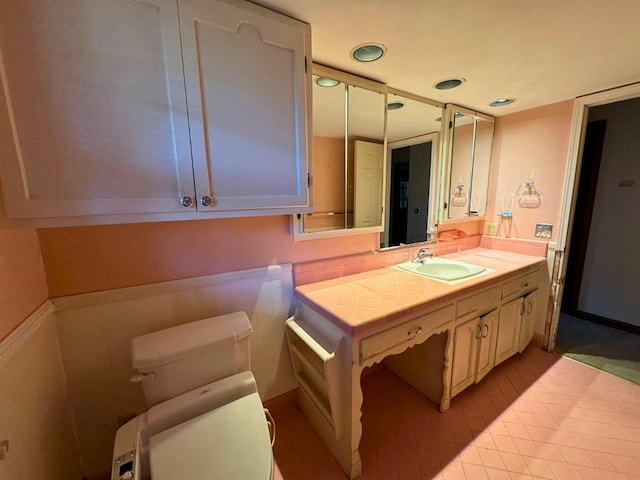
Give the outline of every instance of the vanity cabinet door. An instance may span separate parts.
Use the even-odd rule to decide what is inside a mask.
[[[198,211],[236,211],[262,209],[278,209],[282,213],[296,213],[310,211],[308,197],[307,135],[309,126],[307,115],[311,85],[310,58],[310,27],[306,24],[261,8],[248,2],[212,0],[179,0],[180,20],[186,89]]]
[[[524,297],[524,303],[519,337],[518,352],[522,352],[533,338],[536,312],[539,294],[537,289]]]
[[[494,310],[480,318],[481,338],[477,358],[477,366],[475,378],[475,384],[483,379],[495,365],[498,318],[498,310]]]
[[[479,318],[476,317],[456,326],[454,336],[454,348],[452,366],[451,397],[452,397],[474,383],[477,363],[478,345],[482,335],[482,329]]]
[[[0,171],[5,212],[8,217],[20,218],[180,212],[186,209],[178,201],[182,196],[194,196],[194,191],[179,33],[177,4],[174,0],[122,0],[106,1],[84,0],[22,0],[0,3],[0,69],[3,73],[0,95]]]
[[[510,357],[516,353],[518,349],[523,303],[523,297],[520,297],[501,306],[500,310],[497,333],[495,366]]]

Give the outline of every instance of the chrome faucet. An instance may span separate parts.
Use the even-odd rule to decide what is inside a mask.
[[[430,248],[421,248],[418,252],[416,256],[413,260],[411,261],[415,263],[422,262],[427,258],[433,258],[433,254]]]

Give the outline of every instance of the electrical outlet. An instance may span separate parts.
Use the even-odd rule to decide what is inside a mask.
[[[540,238],[550,239],[552,233],[553,225],[548,223],[538,223],[537,225],[536,223],[535,233],[535,237]]]
[[[485,223],[485,234],[488,235],[496,236],[498,232],[498,224],[496,223]]]

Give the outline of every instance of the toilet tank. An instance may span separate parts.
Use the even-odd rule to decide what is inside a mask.
[[[141,382],[148,408],[152,406],[198,387],[241,372],[250,370],[250,335],[253,330],[245,311],[228,314],[204,319],[151,333],[137,337],[132,340],[132,365],[139,373],[132,380]]]

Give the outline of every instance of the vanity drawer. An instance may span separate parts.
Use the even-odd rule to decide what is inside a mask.
[[[500,302],[500,286],[496,286],[492,288],[467,297],[457,302],[456,307],[456,319],[467,319],[480,316],[498,307]]]
[[[360,359],[361,363],[366,360],[381,354],[397,346],[407,344],[407,347],[413,344],[421,343],[425,340],[433,333],[437,333],[443,330],[446,324],[453,321],[454,317],[454,306],[450,305],[436,311],[420,316],[384,331],[362,339],[360,343]]]
[[[539,279],[539,270],[534,271],[525,275],[503,283],[501,297],[503,302],[512,300],[534,290],[538,287]]]

